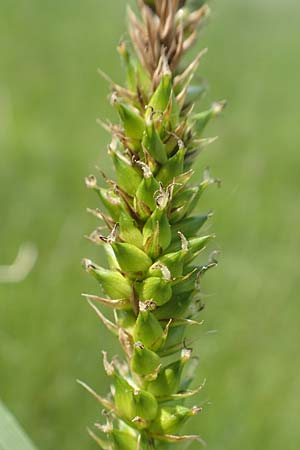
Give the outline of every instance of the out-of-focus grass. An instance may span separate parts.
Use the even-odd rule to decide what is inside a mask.
[[[109,387],[100,363],[100,350],[104,347],[113,353],[118,347],[80,298],[80,291],[95,291],[95,285],[83,274],[79,263],[82,256],[103,257],[81,237],[93,227],[94,221],[85,214],[85,207],[95,205],[95,199],[85,190],[83,179],[97,164],[109,170],[105,149],[109,138],[95,124],[95,117],[114,117],[106,100],[108,88],[95,72],[99,65],[121,82],[118,58],[114,50],[124,26],[125,2],[79,1],[0,0],[0,47],[1,61],[0,84],[0,202],[1,208],[0,265],[12,261],[20,243],[31,240],[39,247],[38,263],[29,278],[20,285],[0,285],[0,395],[17,416],[39,446],[45,450],[56,448],[67,450],[96,448],[85,434],[85,427],[99,415],[99,406],[75,384],[75,378],[83,378],[103,392]],[[223,178],[223,190],[212,190],[201,203],[203,211],[213,207],[216,211],[212,226],[218,235],[216,246],[222,251],[220,268],[208,275],[204,287],[207,308],[204,314],[206,324],[194,346],[202,361],[198,379],[209,379],[201,399],[212,403],[189,429],[200,431],[212,450],[294,450],[300,446],[299,411],[299,267],[299,103],[299,4],[295,2],[230,1],[213,3],[212,21],[202,38],[202,46],[208,45],[210,50],[201,70],[211,84],[210,99],[228,98],[229,106],[224,117],[208,129],[210,134],[218,134],[221,140],[204,153],[198,165],[199,173],[209,163],[213,173]]]

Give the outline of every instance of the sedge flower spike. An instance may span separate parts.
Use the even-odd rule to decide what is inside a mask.
[[[103,175],[104,183],[100,186],[95,176],[91,175],[86,179],[87,187],[95,191],[99,197],[100,209],[88,210],[102,223],[88,238],[95,244],[102,246],[107,257],[107,267],[102,267],[87,259],[83,263],[84,267],[96,280],[100,288],[97,294],[84,294],[90,305],[107,328],[118,338],[124,353],[124,360],[110,359],[103,353],[104,368],[111,381],[111,395],[102,397],[85,384],[81,383],[98,401],[103,409],[103,420],[91,434],[100,448],[110,450],[143,450],[168,449],[181,442],[184,448],[194,440],[203,442],[199,435],[183,435],[181,428],[188,419],[202,411],[199,406],[190,406],[188,399],[198,393],[201,388],[191,389],[196,360],[185,336],[188,327],[203,323],[198,319],[202,309],[200,287],[203,274],[217,263],[213,256],[200,264],[197,259],[215,235],[200,232],[210,216],[210,212],[199,214],[193,212],[206,188],[218,181],[211,178],[206,169],[200,181],[194,181],[192,165],[202,148],[214,140],[203,137],[204,129],[210,120],[221,113],[225,102],[217,102],[205,111],[194,113],[194,106],[205,90],[205,86],[196,83],[194,77],[205,50],[187,65],[181,59],[196,41],[198,31],[208,15],[209,7],[200,0],[138,0],[138,15],[129,8],[129,30],[131,43],[121,42],[118,48],[125,70],[127,84],[123,87],[109,80],[112,90],[111,102],[119,117],[119,124],[103,124],[113,137],[107,149],[115,171],[115,181]],[[111,308],[112,314],[106,318],[105,309]]]

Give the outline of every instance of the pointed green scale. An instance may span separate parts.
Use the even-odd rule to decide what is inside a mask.
[[[133,331],[136,321],[136,316],[133,311],[134,310],[118,310],[116,311],[115,312],[116,322],[119,328],[123,328],[124,329],[132,335]]]
[[[149,383],[147,390],[152,393],[156,397],[162,397],[177,393],[179,388],[182,371],[185,365],[190,358],[192,352],[188,350],[183,350],[182,354],[180,359],[176,361],[161,369],[159,373],[157,378],[153,381]]]
[[[162,327],[160,323],[152,312],[148,310],[144,310],[140,309],[139,315],[138,315],[134,329],[133,335],[135,342],[139,341],[146,347],[150,349],[155,351],[161,346],[163,339],[164,332]]]
[[[171,241],[171,230],[167,215],[166,209],[161,209],[157,207],[149,218],[144,226],[143,230],[144,246],[148,239],[152,237],[158,224],[159,234],[159,244],[163,251],[168,247]]]
[[[206,179],[201,182],[199,186],[195,186],[189,187],[179,192],[175,197],[172,203],[172,210],[170,216],[170,223],[172,224],[176,223],[180,221],[190,214],[196,207],[201,196],[208,186],[209,186],[216,181],[211,179]]]
[[[111,216],[113,220],[117,221],[121,212],[125,207],[123,204],[122,200],[116,195],[112,189],[108,189],[100,188],[97,191],[97,192],[103,205],[107,210]]]
[[[136,197],[134,199],[134,210],[138,216],[141,221],[146,221],[150,214],[151,214],[151,210],[149,208],[146,203]]]
[[[150,118],[146,120],[146,127],[143,140],[142,142],[144,146],[153,159],[162,164],[165,164],[167,161],[167,155],[165,147],[155,127],[154,119]]]
[[[125,42],[122,42],[118,47],[118,51],[121,56],[121,57],[124,62],[126,73],[127,87],[133,92],[137,91],[136,90],[136,76],[135,69],[130,52],[129,52]]]
[[[160,374],[159,372],[157,379],[149,383],[148,388],[148,392],[150,392],[156,397],[161,397],[173,394],[178,392],[179,387],[181,374],[181,370],[179,364],[173,364],[173,367],[168,367],[164,369]]]
[[[137,448],[138,440],[137,436],[135,436],[131,433],[124,431],[123,431],[116,429],[112,429],[110,433],[110,436],[112,441],[114,445],[114,448],[118,450],[136,450]]]
[[[151,85],[151,81],[148,74],[140,63],[133,56],[128,50],[126,43],[122,42],[118,48],[119,53],[124,61],[126,72],[126,76],[127,86],[129,90],[138,94],[141,90],[145,93],[150,91],[152,86]]]
[[[184,295],[184,296],[188,293],[194,290],[197,279],[199,275],[199,270],[192,270],[183,280],[175,283],[173,283],[172,290],[172,292],[174,296]]]
[[[156,204],[155,199],[154,197],[156,192],[158,191],[160,187],[159,183],[153,175],[151,174],[150,176],[144,177],[139,186],[136,193],[136,198],[141,201],[143,202],[150,208],[151,212],[156,208]]]
[[[109,267],[112,270],[120,270],[120,267],[116,258],[113,250],[110,244],[103,243],[103,246],[106,256]]]
[[[180,113],[180,106],[177,101],[172,88],[171,93],[169,99],[168,104],[164,112],[162,119],[162,125],[163,125],[165,129],[171,130],[175,130],[178,125]]]
[[[170,281],[166,281],[160,277],[149,277],[144,280],[141,284],[139,291],[140,301],[148,301],[152,300],[159,306],[163,305],[169,301],[172,295],[172,289]]]
[[[208,235],[195,238],[188,241],[188,251],[185,257],[185,263],[187,264],[191,262],[206,246],[208,242],[209,242],[216,236],[213,234],[209,235]]]
[[[166,164],[163,165],[158,173],[157,178],[157,180],[161,182],[164,186],[166,186],[173,181],[173,179],[179,175],[183,172],[184,160],[184,156],[186,152],[186,148],[180,148],[176,153],[176,154],[169,159]]]
[[[192,116],[192,122],[193,126],[192,128],[194,133],[198,136],[200,136],[203,132],[206,126],[212,118],[218,116],[223,110],[225,106],[225,102],[216,102],[206,111],[201,112],[196,114]]]
[[[164,138],[164,141],[166,149],[168,155],[173,154],[175,150],[178,146],[178,140],[183,138],[184,134],[185,134],[187,122],[187,118],[184,117],[179,119],[182,121],[180,122],[178,118],[178,122],[177,126],[169,130],[171,133],[167,134]]]
[[[115,389],[114,396],[114,401],[118,412],[122,414],[126,419],[131,420],[134,418],[135,410],[134,405],[132,400],[133,398],[133,387],[124,379],[126,378],[121,377],[118,373],[114,372],[114,385]]]
[[[171,229],[172,235],[172,240],[176,240],[177,237],[178,239],[178,231],[180,231],[185,237],[189,238],[195,235],[207,221],[210,215],[208,214],[202,214],[204,215],[199,215],[191,217],[184,219],[179,223],[172,225]]]
[[[159,320],[163,319],[167,320],[169,317],[178,318],[182,318],[186,312],[191,302],[193,290],[189,292],[186,292],[184,296],[182,294],[178,295],[173,294],[171,300],[162,306],[161,306],[154,311],[155,315]],[[174,331],[178,334],[177,332],[179,327],[174,328],[170,328],[169,332],[165,346],[168,347]],[[182,337],[180,341],[182,343]]]
[[[172,76],[170,70],[166,70],[162,77],[161,81],[149,102],[149,107],[151,107],[154,112],[164,112],[168,104],[172,90]]]
[[[132,164],[125,155],[122,155],[119,151],[115,151],[110,148],[109,153],[113,161],[116,172],[118,184],[125,192],[132,196],[134,196],[142,180],[142,176],[138,169],[132,166]]]
[[[183,189],[175,195],[173,200],[172,203],[172,209],[180,208],[181,207],[190,204],[193,199],[195,195],[197,195],[200,188],[199,186],[191,186]]]
[[[192,198],[187,209],[187,215],[189,215],[194,209],[197,205],[199,200],[208,187],[218,182],[217,180],[213,179],[207,174],[205,174],[203,180],[198,187],[198,189],[194,196]]]
[[[199,84],[195,85],[191,85],[188,87],[185,99],[184,106],[186,106],[194,103],[200,100],[200,99],[207,91],[207,86],[204,84]]]
[[[171,241],[171,230],[168,218],[167,212],[165,211],[164,211],[158,222],[159,224],[159,244],[163,251],[167,249]],[[155,210],[153,214],[153,217],[155,221]]]
[[[120,215],[119,220],[120,238],[124,241],[130,244],[132,244],[141,249],[143,246],[143,236],[137,225],[135,221],[130,215],[125,213],[126,212],[122,212]]]
[[[148,255],[136,246],[132,244],[126,243],[115,242],[111,244],[117,260],[121,268],[125,272],[146,272],[152,264],[152,261]]]
[[[158,266],[159,264],[167,267],[171,274],[172,278],[181,277],[183,270],[183,263],[187,252],[184,250],[178,250],[180,251],[169,253],[164,255],[155,263],[150,267],[149,272],[149,276],[162,276],[162,273]]]
[[[160,233],[159,222],[156,222],[156,225],[152,233],[149,234],[147,238],[143,241],[144,243],[143,248],[144,246],[144,250],[152,259],[156,259],[160,254],[161,252],[160,239],[159,241]]]
[[[207,221],[211,214],[207,214],[205,215],[200,215],[186,218],[176,223],[171,226],[171,243],[167,250],[169,252],[173,252],[179,250],[181,247],[181,241],[180,237],[178,233],[182,233],[186,238],[190,238],[196,235]]]
[[[88,432],[89,434],[92,438],[102,450],[114,450],[112,446],[112,443],[106,440],[105,441],[102,439],[97,435],[89,429],[88,428]]]
[[[117,410],[127,419],[131,421],[137,417],[140,417],[146,421],[151,421],[156,417],[158,408],[157,402],[154,396],[148,392],[134,388],[119,374],[115,371],[113,375],[114,379],[115,393],[114,397]]]
[[[160,408],[159,411],[158,416],[151,426],[149,430],[155,433],[165,434],[169,434],[178,433],[178,431],[187,420],[190,417],[194,416],[199,412],[199,408],[192,408],[192,409],[179,405],[174,406],[165,406]]]
[[[123,103],[119,101],[119,99],[115,97],[113,102],[118,112],[124,127],[126,134],[126,136],[132,139],[137,140],[142,140],[144,131],[145,127],[145,123],[144,120],[137,111]]]
[[[134,425],[126,423],[127,422],[122,421],[118,421],[118,429],[132,435],[133,436],[137,438],[139,437],[140,433],[134,426]]]
[[[134,409],[135,414],[132,420],[136,417],[140,417],[146,421],[150,421],[154,420],[157,415],[158,408],[158,404],[154,396],[150,393],[146,391],[142,390],[136,390],[133,395]]]
[[[131,299],[133,294],[133,290],[131,285],[127,278],[126,278],[119,272],[115,270],[110,270],[97,266],[89,261],[85,263],[87,271],[91,273],[100,283],[103,289],[106,293],[111,299]]]
[[[145,376],[153,374],[158,368],[160,364],[160,359],[158,355],[154,352],[145,347],[141,342],[137,342],[134,346],[133,354],[130,362],[131,370],[141,376]]]
[[[158,354],[162,357],[169,356],[174,354],[181,350],[184,344],[184,341],[186,329],[186,325],[182,325],[182,326],[171,327],[168,334],[167,339],[163,348]],[[187,302],[188,298],[184,300]]]
[[[141,91],[140,92],[144,97],[144,99],[148,99],[153,87],[152,81],[146,68],[136,59],[135,64],[136,75],[137,81],[137,91]]]
[[[187,184],[191,179],[194,176],[195,172],[193,169],[191,169],[179,175],[174,179],[175,183],[176,183],[173,189],[173,194],[174,198],[180,192],[185,189],[185,187]]]
[[[170,213],[169,220],[171,225],[179,223],[182,220],[187,216],[187,212],[192,200],[190,199],[187,203],[175,209]]]

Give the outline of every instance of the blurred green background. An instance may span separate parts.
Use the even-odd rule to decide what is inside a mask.
[[[109,87],[95,72],[99,66],[117,81],[122,81],[119,59],[115,51],[119,38],[125,31],[125,0],[104,1],[100,0],[0,0],[0,218],[0,265],[12,262],[20,244],[25,241],[35,242],[39,251],[38,262],[29,277],[22,284],[0,284],[0,396],[18,418],[41,450],[91,450],[96,447],[86,434],[85,428],[99,417],[100,408],[75,382],[76,378],[84,379],[103,394],[109,386],[101,365],[100,352],[103,346],[112,354],[119,348],[80,297],[81,292],[96,292],[96,286],[79,266],[82,257],[103,258],[83,237],[96,223],[85,212],[85,207],[96,205],[96,198],[85,189],[83,179],[98,165],[109,170],[106,149],[109,137],[95,122],[96,118],[114,117],[107,100]],[[203,315],[205,324],[194,347],[201,360],[197,381],[208,380],[200,401],[210,402],[198,419],[189,425],[188,430],[200,432],[212,450],[294,450],[300,448],[299,405],[300,396],[299,321],[299,252],[300,248],[299,171],[300,37],[299,25],[300,3],[295,1],[228,0],[211,2],[213,11],[209,25],[202,34],[198,48],[208,46],[209,52],[201,67],[201,74],[210,81],[210,89],[206,102],[226,97],[230,101],[225,115],[209,128],[207,135],[219,134],[220,140],[205,152],[198,164],[199,173],[209,163],[213,174],[223,178],[222,190],[212,189],[201,203],[200,210],[215,209],[211,227],[218,235],[216,246],[221,252],[221,265],[207,276],[203,290],[207,307]]]

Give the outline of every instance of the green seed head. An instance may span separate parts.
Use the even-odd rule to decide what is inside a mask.
[[[112,181],[103,174],[103,186],[92,176],[87,177],[86,186],[97,193],[103,212],[98,209],[90,210],[101,223],[88,238],[104,250],[108,267],[104,268],[84,259],[85,270],[94,276],[105,295],[84,295],[105,325],[118,338],[125,355],[122,360],[115,359],[110,363],[104,358],[105,369],[112,382],[111,395],[105,399],[88,388],[105,409],[106,425],[97,425],[98,430],[106,435],[105,440],[90,432],[100,448],[111,450],[150,450],[171,448],[176,442],[194,440],[196,436],[181,436],[181,426],[201,410],[196,407],[188,409],[183,400],[199,392],[189,388],[195,372],[194,359],[187,347],[187,329],[202,322],[198,316],[202,313],[201,286],[203,274],[217,263],[213,257],[202,256],[215,235],[207,233],[207,221],[211,214],[196,210],[205,191],[211,186],[219,182],[211,177],[206,168],[202,179],[197,179],[192,165],[204,146],[211,143],[214,139],[202,137],[209,122],[220,114],[225,106],[225,102],[216,102],[208,109],[200,112],[196,105],[206,88],[205,83],[197,84],[194,78],[205,50],[199,53],[194,60],[186,64],[182,57],[195,41],[199,27],[207,16],[208,8],[203,1],[165,0],[138,0],[138,15],[129,8],[129,27],[131,43],[121,42],[118,48],[125,71],[124,87],[112,82],[112,104],[118,114],[118,123],[103,125],[113,136],[107,151],[115,174]],[[110,316],[106,317],[96,303],[102,308],[110,308]]]

